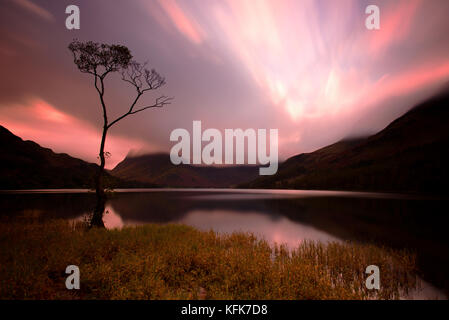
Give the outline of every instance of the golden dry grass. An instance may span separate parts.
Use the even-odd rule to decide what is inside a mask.
[[[389,299],[398,298],[401,292],[417,287],[414,256],[407,253],[377,247],[373,245],[305,242],[291,252],[281,245],[273,247],[250,234],[238,233],[230,235],[219,235],[213,232],[202,232],[183,225],[148,225],[117,230],[87,229],[82,223],[72,224],[66,221],[34,222],[25,223],[9,221],[0,223],[0,299],[244,299],[361,299],[376,298]],[[365,267],[372,264],[379,266],[381,273],[381,290],[368,291],[365,286]],[[65,268],[72,264],[80,267],[81,290],[69,290],[65,289]]]

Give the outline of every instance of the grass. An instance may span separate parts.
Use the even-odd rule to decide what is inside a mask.
[[[295,250],[288,250],[283,246],[272,246],[250,234],[240,233],[229,235],[219,235],[213,232],[204,232],[182,225],[148,225],[117,230],[88,229],[81,223],[71,223],[64,221],[30,222],[9,221],[0,223],[0,299],[325,299],[398,299],[402,293],[417,287],[414,255],[366,244],[304,242]],[[381,275],[381,290],[368,290],[365,286],[365,267],[373,264],[379,266]],[[73,264],[80,267],[81,290],[69,290],[65,289],[66,267]]]

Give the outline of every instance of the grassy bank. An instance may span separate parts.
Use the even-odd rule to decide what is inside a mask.
[[[177,225],[132,227],[119,230],[88,230],[80,223],[75,225],[65,221],[37,222],[23,223],[10,221],[0,223],[0,299],[244,299],[364,299],[372,297],[373,292],[365,288],[365,267],[373,264],[379,266],[381,273],[381,290],[377,291],[377,298],[398,298],[400,291],[416,287],[414,257],[406,252],[393,251],[371,245],[305,242],[289,253],[284,247],[273,247],[249,234],[218,235],[213,232],[202,232],[186,226]],[[71,264],[79,266],[81,289],[68,291],[65,287],[65,268]]]

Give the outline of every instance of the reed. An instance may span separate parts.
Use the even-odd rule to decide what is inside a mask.
[[[236,233],[228,235],[220,235],[212,231],[204,232],[182,225],[149,225],[125,228],[120,230],[87,229],[83,223],[72,223],[65,221],[30,222],[10,221],[0,223],[0,299],[374,299],[398,299],[402,293],[417,287],[415,261],[414,255],[405,251],[396,251],[367,244],[303,242],[292,251],[281,245],[272,246],[248,233]],[[365,288],[365,267],[372,264],[379,266],[381,273],[381,289],[372,291]],[[80,290],[69,290],[65,289],[66,267],[73,264],[80,267]]]

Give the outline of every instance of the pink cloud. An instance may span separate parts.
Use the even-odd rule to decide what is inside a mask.
[[[44,19],[48,21],[52,21],[54,20],[54,16],[48,11],[29,0],[15,0],[15,4],[16,3],[23,8]]]
[[[100,129],[95,127],[90,124],[71,115],[63,112],[40,98],[33,98],[27,103],[7,106],[3,106],[3,111],[0,117],[1,124],[18,136],[25,140],[32,140],[44,147],[48,147],[52,149],[56,152],[63,152],[68,153],[72,156],[84,159],[88,161],[98,163],[97,156],[100,140]],[[151,151],[158,151],[147,142],[139,139],[135,139],[117,135],[110,132],[107,138],[105,151],[112,153],[107,160],[106,168],[112,168],[126,156],[131,149],[135,149]]]
[[[326,14],[318,13],[320,3],[312,1],[297,2],[289,1],[245,1],[227,0],[224,5],[215,7],[213,18],[229,48],[247,70],[275,107],[285,112],[286,121],[296,122],[333,117],[350,112],[355,108],[363,109],[367,102],[371,103],[370,95],[376,89],[375,100],[379,101],[398,94],[406,95],[412,91],[435,81],[442,80],[446,75],[445,63],[433,62],[431,69],[415,71],[412,66],[404,76],[400,71],[391,75],[388,84],[379,91],[373,76],[377,68],[386,62],[378,55],[402,41],[410,41],[413,21],[423,0],[385,2],[386,6],[381,7],[381,31],[368,31],[357,22],[364,22],[365,16],[358,8],[358,3],[352,0],[326,3]],[[295,141],[300,134],[289,134]],[[353,24],[344,23],[353,20]],[[367,51],[371,57],[367,57]]]
[[[439,85],[449,80],[449,60],[438,62],[429,62],[409,70],[399,73],[391,75],[387,74],[382,77],[375,83],[370,85],[355,103],[351,107],[347,113],[363,112],[363,109],[368,109],[374,107],[381,108],[382,104],[390,98],[395,97],[405,97],[420,90],[425,90],[431,92],[438,88]],[[412,104],[407,107],[412,107]]]
[[[176,0],[159,0],[159,3],[165,12],[179,32],[185,36],[191,41],[196,44],[199,44],[203,42],[203,32],[197,23],[184,12],[181,7],[177,4]]]
[[[370,31],[370,35],[374,35],[369,37],[370,41],[370,50],[374,56],[382,52],[395,42],[402,40],[411,35],[410,34],[413,20],[423,0],[402,0],[395,3],[393,6],[385,8],[380,7],[380,30],[373,32]]]
[[[151,118],[139,119],[111,132],[139,132],[146,139],[168,150],[171,146],[168,141],[169,131],[174,127],[190,127],[192,117],[210,122],[210,127],[229,128],[233,125],[243,127],[279,128],[281,151],[287,156],[329,144],[354,132],[360,134],[371,133],[385,125],[408,107],[412,106],[426,94],[428,86],[435,86],[449,77],[447,55],[449,48],[444,36],[449,23],[444,14],[449,7],[448,1],[388,0],[379,1],[381,12],[381,31],[370,31],[365,28],[365,5],[371,2],[355,0],[323,1],[313,0],[166,0],[150,1],[140,0],[136,8],[131,4],[112,6],[107,10],[130,10],[126,23],[118,24],[107,20],[108,14],[97,18],[109,26],[99,33],[107,37],[116,32],[118,37],[125,35],[131,49],[145,47],[168,79],[167,94],[177,97],[175,104],[156,121]],[[92,124],[98,117],[97,113],[86,110],[92,103],[71,89],[63,93],[67,98],[64,110],[74,109],[70,114],[54,112],[47,108],[40,112],[37,104],[33,119],[28,119],[25,111],[16,117],[11,110],[1,111],[1,118],[13,123],[31,139],[41,133],[51,143],[51,127],[60,135],[66,134],[77,155],[95,161],[99,131],[99,127],[82,124],[70,118],[65,126],[63,120],[76,114],[84,114]],[[19,94],[26,96],[32,93],[50,101],[64,101],[58,92],[50,92],[54,82],[47,77],[49,63],[41,63],[36,48],[14,36],[9,31],[4,33],[10,41],[0,44],[0,54],[8,58],[19,52],[28,53],[28,64],[36,63],[34,77],[38,75],[41,80],[30,89],[31,78],[25,63],[21,75],[14,69],[4,81],[7,88],[22,87]],[[127,152],[126,140],[137,150],[142,142],[122,137],[123,152],[112,150],[117,135],[111,135],[107,145],[114,155]],[[54,70],[66,70],[68,59],[51,60]],[[72,135],[74,131],[90,143],[83,149]],[[117,90],[113,95],[117,107],[127,97]],[[73,78],[61,73],[61,83],[71,82]],[[60,145],[59,150],[72,153],[67,145]],[[21,4],[40,3],[35,0],[22,0]],[[190,70],[195,70],[195,81],[191,81]],[[30,131],[35,124],[39,132]],[[78,130],[72,129],[73,123],[77,123]],[[18,74],[14,83],[9,79]],[[59,43],[60,47],[65,47],[67,43]],[[372,114],[381,115],[375,120]],[[4,96],[10,98],[8,89]],[[14,65],[5,60],[6,66]],[[16,28],[18,36],[23,33]],[[87,138],[82,135],[92,132]]]
[[[283,108],[286,112],[286,116],[295,121],[303,117],[317,117],[327,112],[335,112],[343,102],[349,101],[354,92],[345,92],[346,80],[359,83],[364,83],[358,79],[354,80],[354,75],[352,71],[343,71],[339,66],[339,60],[346,55],[342,47],[332,48],[333,59],[321,59],[326,54],[324,37],[321,30],[318,16],[313,2],[309,1],[302,2],[280,1],[240,1],[228,0],[225,7],[216,7],[214,13],[214,19],[221,29],[220,35],[228,42],[228,47],[242,63],[254,80],[266,94],[276,108]],[[332,25],[331,32],[344,32],[340,16],[333,14],[329,18],[328,25]],[[336,5],[329,3],[331,7],[335,6],[350,13],[352,1],[344,1]]]

